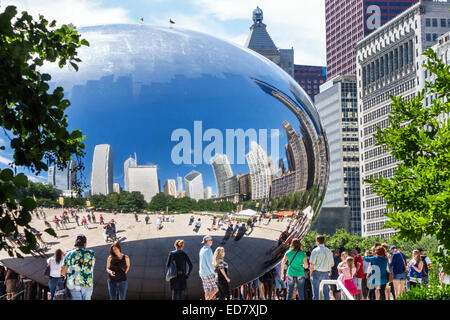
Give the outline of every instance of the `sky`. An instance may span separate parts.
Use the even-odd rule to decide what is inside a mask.
[[[178,26],[211,34],[244,46],[252,21],[252,11],[258,6],[263,10],[265,23],[268,31],[278,48],[294,48],[295,64],[318,65],[326,65],[325,38],[325,1],[315,0],[186,0],[79,0],[5,0],[0,0],[1,5],[16,5],[20,11],[25,10],[34,15],[43,14],[48,20],[54,19],[59,23],[71,23],[78,27],[103,24],[126,23],[138,23],[140,17],[144,18],[144,24],[168,26],[169,19],[175,21]]]
[[[326,61],[325,42],[325,26],[324,1],[298,0],[152,0],[131,0],[127,1],[115,0],[57,0],[24,0],[20,1],[8,0],[0,0],[0,8],[1,12],[8,5],[16,5],[19,11],[26,10],[36,18],[42,13],[49,21],[55,19],[58,25],[71,23],[77,27],[108,24],[130,24],[138,23],[140,18],[144,18],[144,24],[154,25],[169,26],[169,19],[175,21],[177,26],[213,35],[240,45],[244,45],[249,33],[249,28],[252,24],[252,11],[258,6],[264,11],[264,22],[267,26],[268,31],[278,48],[294,48],[295,64],[318,65],[324,66]],[[8,167],[12,160],[12,154],[9,150],[0,152],[0,168]],[[47,182],[46,171],[36,177],[26,170],[18,168],[19,172],[25,172],[33,182]],[[0,138],[0,146],[4,143],[4,138]]]

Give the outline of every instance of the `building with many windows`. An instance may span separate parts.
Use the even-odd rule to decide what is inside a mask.
[[[314,98],[320,91],[320,86],[326,82],[326,67],[320,66],[300,65],[294,64],[294,78],[296,81],[304,90],[310,97],[314,102]]]
[[[251,184],[252,191],[251,192],[251,199],[253,200],[268,199],[269,197],[270,189],[272,181],[272,171],[269,164],[269,159],[266,153],[263,148],[254,141],[251,141],[250,152],[246,154],[247,162],[250,170]]]
[[[129,181],[128,172],[128,168],[137,166],[137,160],[135,156],[134,160],[131,156],[124,162],[124,189],[125,191],[129,191]]]
[[[212,188],[211,186],[207,186],[204,191],[204,199],[207,200],[212,198]]]
[[[326,194],[323,205],[325,207],[350,207],[349,213],[350,233],[361,235],[360,196],[359,153],[357,97],[357,87],[355,74],[354,75],[339,76],[321,86],[321,91],[316,97],[316,105],[327,135],[330,151],[330,175]],[[342,212],[348,212],[344,210]]]
[[[95,145],[93,160],[92,164],[91,181],[91,195],[100,194],[107,195],[113,191],[113,151],[112,147],[108,144]]]
[[[355,74],[356,70],[356,58],[355,44],[362,39],[419,1],[420,0],[400,0],[386,1],[352,0],[325,0],[326,31],[327,71],[327,80],[332,79],[339,75]]]
[[[388,177],[392,176],[396,166],[396,159],[381,146],[377,146],[373,135],[378,128],[382,129],[388,126],[388,115],[392,108],[390,95],[400,96],[408,100],[416,96],[424,87],[423,51],[435,43],[426,34],[437,34],[436,40],[449,30],[450,8],[450,2],[422,2],[413,6],[356,44],[357,58],[358,113],[359,118],[361,198],[362,205],[361,212],[363,236],[381,236],[390,237],[395,234],[395,230],[382,228],[385,222],[386,203],[385,199],[374,194],[372,187],[363,181],[372,176],[376,178],[381,175]]]
[[[230,164],[226,155],[222,154],[216,154],[211,158],[210,162],[212,166],[216,182],[217,190],[217,195],[222,196],[226,195],[225,188],[225,181],[233,176],[232,170]]]
[[[68,191],[73,189],[72,186],[76,179],[76,173],[74,170],[76,166],[76,161],[71,160],[66,163],[66,168],[60,169],[56,166],[50,166],[48,172],[48,183],[52,185],[56,189],[62,191]]]
[[[121,187],[119,183],[113,183],[113,192],[118,193],[122,192],[121,191]]]

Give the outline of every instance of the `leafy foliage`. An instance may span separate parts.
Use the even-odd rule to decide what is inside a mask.
[[[65,98],[63,90],[60,86],[49,93],[51,76],[38,70],[45,62],[56,62],[61,68],[68,63],[77,71],[77,63],[81,61],[77,56],[77,50],[81,45],[90,45],[86,40],[81,38],[75,29],[66,25],[56,28],[56,21],[49,22],[41,15],[36,22],[25,10],[18,17],[16,7],[8,6],[0,15],[0,124],[5,134],[9,138],[14,160],[12,164],[26,167],[36,174],[48,170],[48,163],[57,163],[61,169],[75,154],[80,169],[82,169],[80,158],[84,156],[83,136],[80,130],[68,131],[68,120],[65,111],[71,103]],[[5,249],[11,255],[21,255],[5,241],[6,237],[19,235],[19,227],[23,228],[28,245],[19,248],[24,254],[35,248],[36,241],[30,230],[29,224],[31,220],[30,211],[37,207],[34,199],[27,195],[22,199],[16,198],[17,188],[26,188],[29,180],[22,174],[15,175],[9,168],[1,171],[0,184],[0,203],[4,204],[0,217],[0,250]],[[22,209],[18,210],[17,204],[21,204]],[[54,235],[54,230],[45,230]],[[6,146],[0,146],[3,151]]]
[[[439,282],[437,275],[432,276],[430,273],[430,283],[426,286],[417,286],[407,291],[400,296],[395,299],[397,300],[445,300],[450,301],[450,285]]]
[[[168,195],[161,193],[154,196],[149,204],[148,209],[151,211],[165,211],[167,207],[169,212],[173,212],[173,211],[186,213],[196,211],[207,211],[228,212],[236,210],[236,205],[231,202],[226,201],[214,203],[213,201],[209,200],[196,200],[186,197],[180,198],[176,198],[170,195]]]
[[[384,214],[391,219],[384,225],[400,231],[395,238],[417,241],[425,235],[435,236],[439,243],[446,249],[450,249],[450,143],[449,120],[438,121],[438,116],[450,112],[450,66],[439,60],[436,53],[431,48],[423,53],[429,58],[423,66],[437,77],[433,83],[427,82],[424,90],[409,102],[399,97],[391,97],[393,102],[393,109],[389,117],[389,126],[383,130],[378,129],[375,135],[378,145],[384,145],[399,162],[392,178],[385,178],[381,176],[376,180],[372,177],[366,181],[373,185],[374,193],[385,198],[390,211]],[[436,258],[443,266],[446,273],[450,272],[450,258],[442,251],[436,254]],[[423,106],[423,100],[426,92],[438,95],[429,108]]]

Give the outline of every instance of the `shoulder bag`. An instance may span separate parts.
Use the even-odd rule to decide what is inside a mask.
[[[50,277],[50,270],[51,272],[50,266],[48,263],[45,269],[44,274],[44,275],[48,277]]]

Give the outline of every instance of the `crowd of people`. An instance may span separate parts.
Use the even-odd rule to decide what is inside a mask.
[[[394,299],[412,287],[428,284],[428,272],[432,266],[430,260],[421,248],[414,250],[410,258],[397,247],[378,242],[362,256],[360,248],[338,248],[332,251],[326,246],[324,236],[320,235],[316,237],[316,246],[309,251],[303,249],[300,239],[292,238],[283,254],[281,261],[257,279],[237,287],[230,287],[232,276],[229,272],[224,245],[233,235],[235,241],[239,241],[244,235],[252,232],[256,223],[263,219],[251,218],[244,222],[240,222],[231,214],[221,217],[213,216],[210,231],[225,230],[225,234],[217,249],[212,250],[213,238],[209,235],[203,237],[202,246],[199,251],[199,274],[204,291],[204,300],[295,300],[307,300],[330,299],[330,293],[335,300],[354,298],[353,299],[385,300]],[[66,253],[57,248],[53,256],[47,259],[47,267],[44,274],[48,276],[49,300],[64,299],[69,295],[74,300],[90,300],[93,290],[93,270],[95,263],[95,252],[87,248],[87,237],[79,234],[75,241],[74,249]],[[112,241],[105,271],[108,275],[108,292],[111,300],[125,300],[128,286],[127,275],[130,268],[130,258],[123,253],[116,236],[116,225],[113,219],[106,223],[101,213],[97,219],[103,227],[105,242]],[[169,252],[166,266],[173,274],[166,278],[170,283],[173,300],[182,300],[187,290],[187,281],[193,270],[193,265],[189,257],[184,251],[184,240],[180,239],[174,243],[174,250]],[[22,277],[12,270],[0,265],[0,299],[13,299],[24,281]],[[98,222],[93,211],[88,211],[79,224],[79,210],[66,209],[60,217],[54,215],[53,222],[57,228],[65,229],[71,218],[81,227]],[[201,217],[197,219],[192,215],[187,223],[198,231],[202,225]],[[323,285],[323,297],[318,297],[321,281],[330,280],[339,280],[335,285]],[[164,222],[174,221],[174,217],[164,216],[157,217],[157,229]],[[287,230],[279,236],[278,247],[287,240]],[[35,214],[46,221],[45,211],[36,210]],[[38,242],[45,244],[36,230]],[[144,222],[149,224],[148,214]],[[12,239],[18,243],[24,239]]]

